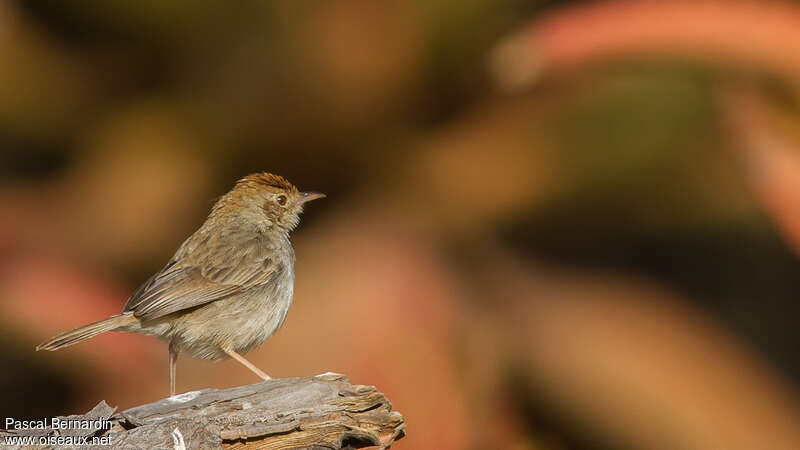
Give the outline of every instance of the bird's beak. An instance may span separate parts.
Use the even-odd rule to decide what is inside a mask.
[[[322,193],[316,192],[301,192],[300,194],[301,202],[304,203],[317,199],[324,198],[326,197],[326,195]]]

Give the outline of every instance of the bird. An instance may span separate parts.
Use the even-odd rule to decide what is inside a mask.
[[[56,351],[109,331],[116,331],[157,336],[169,342],[170,397],[175,395],[177,358],[180,353],[198,359],[221,360],[232,358],[266,381],[271,378],[242,355],[262,344],[282,326],[287,316],[293,297],[295,254],[288,235],[298,226],[306,202],[326,197],[320,192],[302,192],[281,176],[264,172],[249,175],[237,181],[232,189],[216,201],[204,223],[184,241],[166,265],[141,285],[128,299],[121,313],[58,335],[37,346],[36,350]]]

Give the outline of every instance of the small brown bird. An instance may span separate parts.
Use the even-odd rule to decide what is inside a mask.
[[[288,235],[297,225],[305,203],[326,196],[316,192],[302,192],[282,177],[267,173],[251,174],[238,181],[234,188],[216,202],[204,224],[183,243],[168,263],[134,292],[128,300],[121,314],[64,333],[38,346],[36,350],[58,350],[108,331],[119,331],[159,336],[169,342],[170,374],[170,396],[175,394],[176,361],[179,353],[184,352],[195,358],[212,360],[234,358],[264,380],[270,378],[241,355],[263,343],[283,324],[293,297],[294,269],[294,252]]]

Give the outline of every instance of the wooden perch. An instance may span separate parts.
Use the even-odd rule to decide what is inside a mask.
[[[403,415],[391,410],[391,403],[376,387],[352,385],[344,375],[329,373],[313,377],[278,379],[223,390],[207,389],[181,394],[117,413],[103,401],[85,415],[65,418],[72,420],[101,422],[107,418],[106,428],[73,429],[13,430],[0,433],[0,440],[12,435],[54,439],[63,436],[86,437],[90,445],[86,448],[109,449],[109,444],[92,446],[92,439],[105,437],[112,448],[135,449],[150,448],[173,449],[197,449],[220,448],[232,449],[359,448],[388,448],[395,441],[404,436],[405,426]],[[70,444],[54,448],[73,448]],[[15,448],[29,448],[23,445]]]

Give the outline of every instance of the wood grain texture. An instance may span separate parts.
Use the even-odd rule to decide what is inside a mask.
[[[361,448],[388,448],[405,434],[405,423],[402,414],[391,410],[390,401],[373,386],[352,385],[344,375],[329,373],[313,377],[276,379],[255,384],[220,390],[208,389],[181,394],[114,414],[115,409],[102,402],[84,416],[69,416],[73,419],[108,418],[113,426],[107,430],[80,430],[86,436],[111,436],[113,448],[131,449],[152,448],[175,449],[197,449],[220,448],[232,449]],[[44,435],[65,435],[64,430],[31,430],[27,434]]]

